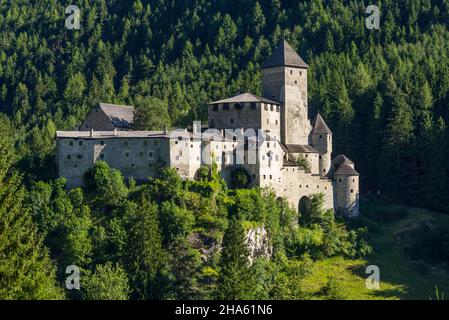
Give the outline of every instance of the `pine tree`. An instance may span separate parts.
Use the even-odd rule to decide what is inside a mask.
[[[249,251],[245,242],[245,236],[244,229],[241,222],[234,217],[232,217],[223,239],[223,246],[220,263],[221,270],[217,288],[217,298],[225,300],[235,300],[250,299],[251,295],[251,290],[252,276],[250,272],[249,259]]]
[[[28,211],[24,210],[22,203],[25,193],[20,177],[14,173],[9,173],[12,157],[3,158],[6,156],[11,156],[13,152],[11,137],[12,133],[8,123],[0,115],[0,126],[2,133],[0,137],[0,181],[0,300],[7,299],[62,299],[64,296],[56,281],[54,265],[51,261]]]
[[[141,195],[138,202],[139,206],[131,223],[127,247],[126,267],[135,293],[134,296],[141,299],[154,299],[161,298],[164,285],[164,278],[163,274],[166,261],[166,256],[162,247],[162,238],[157,215],[157,206],[151,203],[146,195]]]

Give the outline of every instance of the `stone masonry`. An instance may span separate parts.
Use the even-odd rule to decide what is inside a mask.
[[[352,161],[342,154],[332,159],[333,145],[333,134],[319,113],[310,121],[308,113],[307,65],[287,42],[283,41],[262,66],[262,77],[263,97],[248,93],[210,103],[208,107],[208,128],[203,127],[200,122],[195,122],[191,130],[181,129],[158,131],[133,131],[134,108],[102,103],[91,112],[78,131],[57,131],[57,157],[59,176],[67,178],[69,187],[82,186],[84,173],[99,160],[105,161],[112,167],[120,170],[124,176],[139,181],[144,181],[155,175],[160,167],[172,167],[185,179],[195,179],[199,168],[216,163],[224,179],[229,183],[233,172],[237,167],[245,168],[250,177],[252,186],[270,187],[281,197],[285,197],[293,207],[301,211],[306,210],[312,196],[319,193],[324,195],[325,207],[348,217],[358,216],[359,210],[359,176]],[[306,161],[307,167],[299,165]]]

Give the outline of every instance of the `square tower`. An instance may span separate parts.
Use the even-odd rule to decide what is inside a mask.
[[[308,115],[308,96],[307,73],[308,66],[285,40],[274,50],[272,55],[266,60],[262,67],[262,79],[263,93],[264,97],[282,102],[281,115],[281,134],[283,143],[289,145],[305,145],[309,144],[309,135],[312,129]]]

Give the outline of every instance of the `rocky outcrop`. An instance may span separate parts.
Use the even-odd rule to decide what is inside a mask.
[[[248,230],[246,236],[246,241],[250,254],[249,259],[251,264],[259,257],[271,258],[272,254],[272,247],[270,243],[268,234],[267,230],[263,227],[258,227]]]
[[[267,258],[271,258],[273,250],[269,240],[269,236],[267,230],[263,227],[255,227],[248,230],[246,234],[245,239],[250,254],[249,257],[250,265],[258,258],[262,257]],[[191,244],[193,248],[199,250],[203,261],[207,261],[210,259],[222,249],[222,244],[220,240],[218,242],[211,237],[200,233],[192,233],[188,238],[189,243]]]

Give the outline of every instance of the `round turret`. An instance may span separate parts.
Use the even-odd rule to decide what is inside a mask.
[[[318,113],[314,123],[314,125],[311,136],[312,140],[312,144],[314,148],[318,150],[320,154],[319,163],[320,172],[321,176],[327,176],[330,171],[332,162],[331,161],[331,156],[333,148],[332,132],[329,128],[320,114]]]
[[[333,172],[335,184],[335,193],[336,191],[335,200],[337,213],[349,217],[355,217],[359,215],[359,175],[354,167],[354,163],[344,156],[339,156],[334,161],[334,172]]]

